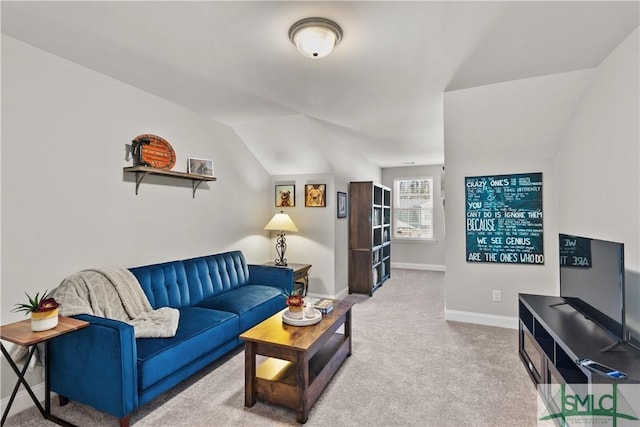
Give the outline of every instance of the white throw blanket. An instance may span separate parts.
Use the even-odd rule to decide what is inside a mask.
[[[66,316],[88,314],[122,321],[132,325],[134,329],[136,338],[171,337],[175,335],[179,319],[179,310],[165,306],[154,311],[136,278],[129,270],[121,268],[101,268],[81,271],[65,278],[52,295],[60,305],[60,314]]]

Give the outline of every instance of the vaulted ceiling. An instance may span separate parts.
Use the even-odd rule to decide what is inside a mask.
[[[362,156],[380,167],[444,163],[443,92],[489,84],[595,67],[639,25],[638,1],[566,2],[343,1],[333,2],[293,1],[99,2],[22,2],[1,1],[2,33],[230,125],[272,174],[331,172],[330,156]],[[288,29],[298,19],[317,15],[337,21],[345,33],[342,41],[330,56],[316,61],[302,57],[288,39]],[[283,152],[296,153],[301,161],[293,163],[280,161]]]

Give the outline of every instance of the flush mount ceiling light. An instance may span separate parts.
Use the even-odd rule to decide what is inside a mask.
[[[338,24],[330,20],[323,18],[307,18],[299,21],[292,25],[289,31],[289,37],[292,43],[295,44],[298,50],[303,56],[315,59],[318,59],[329,55],[333,49],[342,39],[342,30]]]

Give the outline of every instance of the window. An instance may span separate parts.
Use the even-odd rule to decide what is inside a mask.
[[[433,177],[421,177],[419,178],[398,179],[394,180],[393,223],[393,234],[394,238],[406,239],[429,239],[433,238]]]

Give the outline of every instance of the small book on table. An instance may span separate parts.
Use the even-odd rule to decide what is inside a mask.
[[[314,307],[320,311],[321,313],[326,314],[330,313],[333,309],[333,305],[332,300],[327,299],[323,299],[314,303]]]

